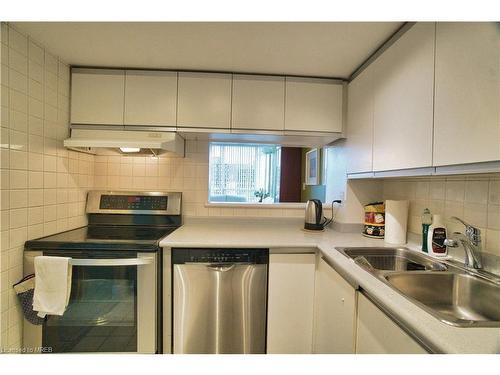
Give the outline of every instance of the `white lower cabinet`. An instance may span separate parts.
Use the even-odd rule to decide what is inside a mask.
[[[314,336],[313,352],[321,354],[351,354],[355,352],[356,303],[356,290],[346,281],[321,257],[316,270],[315,292]]]
[[[362,294],[358,292],[358,312],[357,323],[356,346],[356,353],[363,354],[425,354],[428,352],[423,348],[367,298]]]
[[[314,294],[315,266],[315,253],[310,254],[270,254],[269,261],[268,300],[267,345],[267,354],[312,354],[312,337]]]

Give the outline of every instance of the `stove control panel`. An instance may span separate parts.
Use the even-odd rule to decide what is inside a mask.
[[[151,211],[166,210],[168,203],[168,196],[159,196],[149,195],[145,196],[135,195],[101,195],[100,200],[99,209],[104,210],[132,210]]]
[[[151,215],[180,216],[182,213],[181,201],[182,203],[182,193],[178,192],[158,192],[136,191],[108,191],[90,190],[87,195],[86,214],[96,214]]]

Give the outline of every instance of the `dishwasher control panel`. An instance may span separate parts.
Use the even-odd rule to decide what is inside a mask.
[[[214,248],[174,248],[172,251],[172,264],[199,263],[240,263],[263,264],[267,264],[269,257],[269,249],[244,249]]]

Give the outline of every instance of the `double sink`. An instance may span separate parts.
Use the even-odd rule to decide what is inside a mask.
[[[389,286],[443,322],[457,327],[500,327],[500,283],[496,283],[490,280],[485,276],[446,261],[439,261],[420,253],[404,248],[337,248],[339,251]]]

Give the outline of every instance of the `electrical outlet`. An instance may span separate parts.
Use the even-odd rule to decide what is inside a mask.
[[[338,197],[337,199],[341,200],[343,203],[345,200],[345,191],[341,191],[343,192],[339,192]]]

